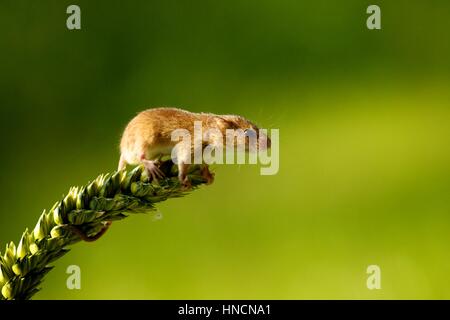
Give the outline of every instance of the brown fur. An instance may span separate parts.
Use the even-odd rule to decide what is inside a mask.
[[[242,129],[251,128],[258,131],[258,129],[255,125],[241,116],[231,115],[217,115],[209,113],[195,113],[175,108],[156,108],[143,111],[130,121],[125,130],[122,137],[120,146],[122,158],[119,165],[119,169],[123,169],[128,164],[138,164],[143,158],[151,160],[157,159],[160,155],[170,155],[170,150],[177,142],[171,141],[171,134],[176,129],[187,129],[193,136],[194,130],[194,121],[202,121],[203,129],[216,128],[220,130],[225,137],[225,129]]]
[[[156,108],[146,110],[140,113],[128,123],[122,136],[120,145],[121,155],[118,169],[121,170],[125,168],[127,164],[134,164],[143,163],[148,171],[154,179],[161,177],[162,173],[155,165],[155,160],[162,155],[170,155],[172,147],[178,142],[171,141],[171,134],[176,129],[187,129],[193,137],[194,129],[194,121],[202,121],[202,126],[204,130],[211,128],[218,128],[225,138],[225,129],[252,129],[258,132],[259,129],[252,123],[241,116],[233,115],[217,115],[209,113],[194,113],[175,108]],[[107,222],[102,230],[96,236],[88,237],[75,227],[72,231],[86,241],[94,241],[101,237],[108,229],[112,222]],[[186,176],[189,165],[180,161],[178,165],[179,171],[179,178],[185,187],[190,188],[190,183]],[[203,165],[202,174],[208,183],[213,182],[214,176],[208,169],[208,165]],[[268,146],[270,146],[270,140],[268,140]],[[190,152],[193,150],[186,150]]]

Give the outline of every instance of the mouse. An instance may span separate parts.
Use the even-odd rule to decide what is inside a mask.
[[[191,136],[195,136],[194,130],[196,121],[200,121],[202,125],[202,130],[214,129],[221,134],[210,135],[208,141],[203,141],[199,145],[203,150],[208,144],[215,143],[215,139],[221,139],[222,146],[226,146],[225,138],[227,129],[241,129],[246,133],[250,128],[256,135],[256,142],[259,149],[259,128],[251,121],[239,115],[218,115],[211,113],[196,113],[177,108],[167,107],[162,107],[144,110],[131,119],[126,126],[120,141],[120,158],[118,166],[119,171],[124,170],[127,165],[143,165],[152,180],[157,181],[164,178],[164,174],[160,167],[163,156],[173,156],[172,152],[175,150],[175,158],[177,158],[178,172],[178,178],[183,188],[188,189],[192,187],[187,175],[191,161],[187,161],[195,151],[191,144],[184,148],[174,148],[178,142],[172,140],[172,132],[178,129],[187,130]],[[99,233],[93,236],[88,236],[75,226],[71,226],[71,230],[83,240],[89,242],[96,241],[108,230],[113,222],[107,220]],[[214,180],[214,174],[210,172],[208,164],[201,163],[201,173],[207,184],[211,184]],[[265,147],[269,148],[271,144],[270,138],[265,135]],[[246,139],[245,150],[250,150]]]
[[[240,129],[244,130],[252,129],[258,135],[259,129],[254,123],[240,115],[219,115],[211,113],[196,113],[178,108],[168,107],[160,107],[145,110],[137,114],[126,126],[120,141],[120,158],[118,166],[118,170],[123,170],[128,165],[135,165],[142,164],[152,178],[157,181],[164,178],[163,172],[159,169],[160,159],[165,156],[173,155],[172,150],[178,141],[172,141],[171,136],[172,132],[177,129],[186,129],[193,137],[194,133],[194,121],[201,121],[204,130],[211,129],[219,130],[225,138],[227,129]],[[191,187],[187,174],[191,162],[186,160],[186,154],[190,157],[194,151],[192,147],[191,150],[177,150],[178,154],[175,155],[178,160],[178,177],[183,187],[187,189]],[[201,163],[201,169],[202,175],[208,185],[214,181],[214,175],[211,173],[207,164]],[[270,147],[270,140],[267,136],[267,147]],[[200,147],[205,148],[204,141]]]

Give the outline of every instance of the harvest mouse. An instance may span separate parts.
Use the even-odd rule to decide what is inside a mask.
[[[164,174],[158,167],[158,160],[164,156],[171,155],[172,150],[178,141],[172,141],[171,136],[172,132],[177,129],[187,129],[192,136],[194,133],[194,122],[200,120],[204,129],[216,129],[222,134],[221,137],[226,137],[226,129],[240,129],[245,130],[252,129],[257,135],[259,131],[257,126],[248,120],[241,116],[235,115],[218,115],[210,113],[195,113],[176,108],[155,108],[142,111],[129,122],[124,131],[120,145],[121,156],[119,161],[118,170],[124,169],[127,164],[134,165],[143,164],[151,177],[156,180],[163,178]],[[179,148],[176,152],[176,156],[178,160],[179,179],[183,186],[189,188],[190,184],[187,175],[190,161],[185,158],[190,158],[194,151],[193,147],[189,150]],[[202,174],[208,183],[212,183],[214,177],[210,172],[207,164],[202,164]],[[267,147],[270,147],[270,140],[267,136]],[[205,148],[204,141],[201,147]]]
[[[254,132],[256,136],[261,135],[257,126],[242,116],[234,115],[217,115],[210,113],[195,113],[175,108],[155,108],[142,111],[129,122],[124,131],[121,139],[120,148],[121,153],[118,170],[125,169],[127,164],[134,165],[143,164],[152,180],[162,179],[165,175],[158,166],[163,156],[173,156],[173,149],[178,163],[179,179],[184,188],[189,188],[191,184],[187,176],[191,157],[195,150],[195,142],[194,147],[190,144],[184,148],[174,148],[178,142],[172,140],[172,132],[181,128],[194,135],[195,121],[200,121],[205,130],[215,129],[219,134],[209,136],[208,143],[221,142],[221,147],[227,144],[222,140],[226,135],[226,129],[240,129]],[[71,226],[72,231],[86,241],[94,241],[101,237],[109,228],[111,221],[104,223],[104,227],[96,236],[88,237],[75,226]],[[214,175],[210,172],[207,164],[202,163],[202,174],[208,183],[213,183]],[[271,141],[266,135],[266,147],[270,147]],[[206,141],[201,141],[200,148],[204,149]],[[247,142],[245,148],[249,151]],[[259,148],[259,140],[257,142]]]

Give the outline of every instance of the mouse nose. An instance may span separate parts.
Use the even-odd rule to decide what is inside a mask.
[[[271,148],[271,142],[270,138],[266,136],[267,140],[267,148]]]
[[[262,143],[262,147],[266,149],[269,149],[271,146],[271,141],[269,137],[265,134],[261,133],[260,137],[259,138]],[[263,142],[264,140],[265,142],[265,143]]]

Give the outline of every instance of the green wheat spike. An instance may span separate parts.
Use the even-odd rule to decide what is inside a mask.
[[[176,165],[167,165],[168,161],[161,166],[166,178],[157,182],[150,181],[143,167],[139,166],[128,172],[123,171],[102,175],[82,187],[72,187],[64,198],[56,203],[50,211],[44,211],[39,218],[35,228],[30,231],[26,229],[17,246],[12,242],[6,245],[5,251],[0,254],[0,300],[29,299],[40,290],[39,286],[47,273],[53,268],[50,264],[64,255],[69,251],[68,246],[83,240],[73,231],[74,226],[88,236],[97,234],[104,226],[103,222],[121,220],[130,214],[145,213],[155,210],[154,204],[167,199],[182,196],[186,193],[178,179]],[[192,184],[191,190],[206,182],[201,175],[201,170],[199,166],[192,166],[189,176]]]

